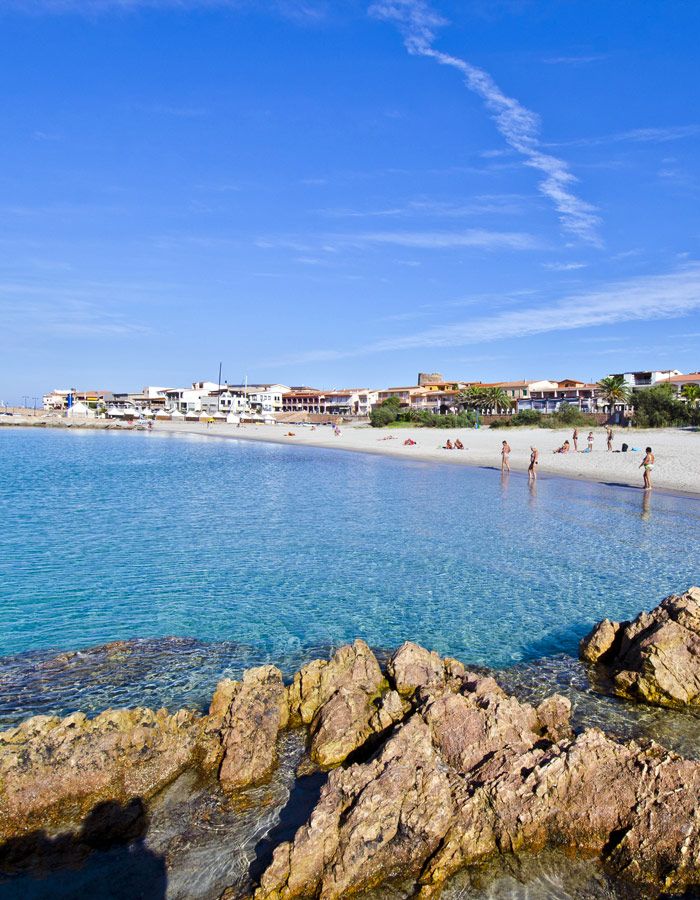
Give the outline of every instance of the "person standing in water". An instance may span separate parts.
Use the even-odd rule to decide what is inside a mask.
[[[645,490],[650,490],[652,486],[651,481],[651,474],[656,460],[651,447],[646,447],[645,456],[639,467],[644,469],[643,476],[643,485]]]
[[[536,447],[531,447],[531,451],[530,462],[528,470],[528,476],[530,480],[535,480],[537,477],[537,473],[536,469],[538,462],[539,453]]]
[[[578,441],[579,433],[577,428],[575,428],[572,436],[574,448],[575,452],[578,452]]]
[[[510,472],[509,459],[509,455],[511,452],[511,448],[507,441],[503,439],[502,444],[502,459],[501,472]]]

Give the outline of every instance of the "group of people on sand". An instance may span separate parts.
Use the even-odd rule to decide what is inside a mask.
[[[461,450],[465,449],[463,444],[459,438],[458,438],[453,442],[448,438],[445,445],[443,449],[451,450],[454,449]]]
[[[644,459],[640,465],[643,470],[643,485],[645,490],[651,489],[651,475],[655,462],[655,457],[651,447],[646,447]],[[531,445],[528,472],[528,478],[534,481],[537,477],[537,467],[539,463],[539,450]],[[508,441],[503,439],[501,451],[501,472],[510,472],[509,458],[512,451]],[[556,454],[565,454],[570,452],[570,443],[567,438],[561,446],[552,452]],[[612,431],[608,427],[608,449],[612,450],[610,444],[612,440]],[[589,444],[589,450],[579,452],[591,452],[593,436],[592,432],[588,436]],[[578,436],[577,430],[574,434],[575,446]]]

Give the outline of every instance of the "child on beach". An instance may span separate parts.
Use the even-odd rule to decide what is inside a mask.
[[[645,456],[639,467],[644,469],[643,478],[643,485],[645,490],[650,490],[652,486],[651,481],[651,473],[653,469],[655,461],[655,457],[651,447],[646,447]]]
[[[590,431],[587,438],[588,449],[587,452],[592,452],[593,450],[593,446],[594,436],[592,431]]]
[[[511,452],[511,448],[507,441],[503,439],[502,444],[502,452],[501,450],[502,457],[501,472],[505,471],[510,472],[509,459],[509,455]]]

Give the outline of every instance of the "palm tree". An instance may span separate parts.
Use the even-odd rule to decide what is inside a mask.
[[[690,406],[695,407],[700,400],[700,385],[696,384],[685,384],[681,390],[681,396]]]
[[[485,389],[475,385],[471,385],[459,392],[456,398],[456,402],[459,408],[475,410],[482,410],[485,405]]]
[[[498,413],[509,410],[513,404],[512,398],[508,396],[505,390],[499,387],[495,387],[486,389],[485,396],[487,408]]]
[[[610,408],[611,413],[613,414],[617,405],[625,406],[630,398],[630,390],[626,384],[623,375],[612,375],[601,379],[597,384],[597,388],[601,397]]]

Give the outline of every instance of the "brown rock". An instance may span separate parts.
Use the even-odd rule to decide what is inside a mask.
[[[432,744],[429,730],[418,716],[391,737],[378,757],[366,765],[356,765],[332,772],[308,824],[299,829],[293,842],[279,845],[256,893],[256,900],[319,896],[327,900],[344,897],[382,882],[389,873],[418,874],[425,861],[436,849],[454,814],[447,772]]]
[[[589,634],[580,641],[580,659],[592,663],[603,661],[607,654],[611,653],[620,631],[621,625],[606,618],[597,624]]]
[[[446,680],[445,663],[436,652],[431,652],[412,642],[405,642],[392,656],[387,666],[387,672],[396,689],[401,696],[412,697],[418,688],[435,688],[445,684]]]
[[[330,661],[315,660],[302,668],[296,675],[288,690],[289,706],[291,720],[289,724],[310,724],[321,706],[326,703],[340,687],[354,687],[371,696],[380,693],[384,680],[378,662],[368,645],[363,640],[357,640],[351,645],[346,645],[338,649]]]
[[[105,800],[127,801],[133,798],[147,799],[201,758],[203,721],[196,713],[182,710],[176,714],[139,708],[130,710],[109,710],[90,720],[80,712],[64,718],[37,716],[0,735],[0,840],[38,828],[46,828],[63,821],[77,821],[99,802]]]
[[[692,588],[683,595],[668,597],[650,613],[642,613],[633,622],[619,624],[603,621],[581,644],[581,655],[590,661],[600,659],[610,666],[613,679],[613,693],[626,698],[663,706],[700,706],[700,589]],[[596,656],[597,650],[606,644],[614,628],[616,632],[606,652]]]
[[[221,733],[223,756],[218,778],[226,789],[239,789],[266,779],[276,765],[276,744],[279,731],[287,726],[289,718],[286,693],[280,670],[272,666],[263,666],[245,671],[242,682],[238,686],[226,685],[217,691],[215,709],[218,716],[227,696],[231,696],[231,703],[223,718]]]

